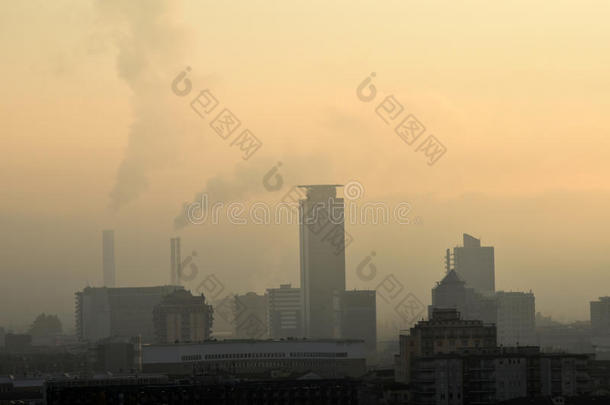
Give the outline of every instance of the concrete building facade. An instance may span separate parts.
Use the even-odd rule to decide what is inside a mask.
[[[207,304],[204,295],[194,296],[188,291],[182,290],[178,290],[162,298],[164,299],[153,309],[153,318],[156,343],[189,342],[193,342],[206,340],[210,338],[213,321],[213,311],[212,306]]]
[[[141,336],[143,342],[149,343],[154,341],[153,308],[160,303],[163,297],[183,287],[177,286],[157,286],[155,287],[129,287],[120,288],[88,287],[75,294],[75,316],[76,330],[79,340],[93,342],[111,337],[126,337]]]
[[[537,341],[536,335],[535,318],[535,298],[533,293],[499,291],[496,294],[497,316],[497,324],[498,344],[505,346],[528,346],[535,345]]]
[[[301,187],[306,189],[306,198],[299,201],[300,266],[303,316],[303,329],[306,336],[312,338],[325,338],[340,337],[340,320],[338,316],[340,309],[340,304],[337,298],[345,289],[345,257],[344,202],[343,198],[338,198],[336,191],[337,185],[313,185]]]
[[[303,324],[301,305],[301,290],[298,288],[292,288],[290,284],[282,284],[279,288],[267,289],[267,322],[269,330],[269,337],[273,339],[287,338],[289,337],[300,338],[304,337],[302,326]]]
[[[223,372],[235,375],[255,375],[268,373],[272,371],[289,373],[312,372],[324,378],[357,377],[366,374],[366,366],[364,342],[355,340],[225,340],[191,344],[146,345],[142,346],[142,367],[144,372],[153,373],[166,373],[174,375],[191,375],[194,370],[201,373]]]

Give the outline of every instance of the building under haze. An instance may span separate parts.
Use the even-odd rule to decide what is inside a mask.
[[[316,340],[310,339],[278,340],[244,340],[209,341],[204,343],[152,345],[142,346],[142,368],[145,373],[166,373],[174,375],[186,375],[191,376],[193,372],[209,374],[214,373],[228,373],[234,375],[256,376],[273,372],[286,374],[312,372],[324,378],[359,377],[366,373],[366,364],[364,343],[360,340]]]
[[[338,198],[336,190],[339,185],[309,185],[300,187],[306,189],[306,198],[299,201],[300,234],[300,265],[303,315],[303,329],[306,336],[312,338],[323,338],[340,337],[340,305],[338,297],[345,291],[345,258],[344,203],[342,198]]]
[[[104,230],[102,233],[102,256],[103,278],[103,283],[105,287],[115,287],[116,279],[115,281],[116,273],[115,263],[114,240],[114,230]]]
[[[343,292],[341,299],[341,334],[343,339],[363,339],[367,353],[371,353],[376,350],[377,338],[376,298],[376,290],[353,290]]]
[[[474,289],[484,294],[492,294],[495,290],[495,275],[494,252],[494,247],[489,247],[481,246],[480,240],[473,237],[467,234],[463,234],[463,246],[453,248],[453,267],[462,280],[466,281],[466,286]],[[451,270],[451,258],[448,252],[447,265],[447,271]]]
[[[590,315],[591,327],[593,335],[598,336],[610,335],[610,297],[606,296],[604,297],[600,297],[598,301],[590,301]]]
[[[153,317],[155,337],[156,343],[189,342],[194,342],[206,340],[210,338],[213,319],[213,313],[211,305],[206,304],[206,300],[203,294],[199,296],[193,296],[190,291],[181,290],[177,290],[172,293],[164,297],[160,303],[153,309]]]
[[[161,302],[163,297],[183,287],[177,286],[158,286],[153,287],[108,288],[104,287],[88,287],[75,294],[75,314],[76,330],[79,340],[84,341],[94,342],[111,337],[124,337],[128,338],[141,335],[142,343],[154,342],[153,309]]]
[[[461,313],[463,319],[478,320],[488,323],[496,323],[497,318],[495,297],[482,294],[472,288],[467,287],[465,282],[459,277],[455,270],[450,270],[445,276],[436,286],[432,288],[432,303],[429,307],[429,318],[431,318],[434,308],[453,308],[457,310]]]
[[[497,316],[497,328],[498,344],[505,346],[519,346],[535,345],[537,341],[535,323],[535,298],[533,293],[499,291],[496,294]]]
[[[234,328],[234,337],[246,339],[262,339],[268,337],[267,312],[267,296],[258,294],[254,292],[248,292],[248,293],[234,296],[233,316]]]
[[[267,311],[268,309],[267,319],[269,331],[269,338],[276,339],[291,337],[303,337],[301,301],[301,290],[298,288],[292,288],[290,284],[282,284],[279,288],[267,289]]]

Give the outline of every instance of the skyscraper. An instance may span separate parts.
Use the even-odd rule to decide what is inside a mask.
[[[299,201],[300,235],[300,265],[303,315],[303,328],[305,335],[311,338],[323,338],[340,337],[340,319],[336,319],[340,309],[340,296],[345,290],[345,260],[344,203],[342,198],[337,198],[336,189],[340,185],[308,185],[299,187],[306,188],[306,198]]]
[[[114,230],[103,230],[102,237],[102,254],[103,276],[103,283],[105,287],[115,287],[115,267],[114,244]]]
[[[466,286],[474,289],[484,294],[493,294],[495,291],[495,275],[494,252],[494,247],[481,246],[480,240],[473,237],[467,234],[463,234],[463,247],[454,247],[454,267],[459,276],[466,282]]]

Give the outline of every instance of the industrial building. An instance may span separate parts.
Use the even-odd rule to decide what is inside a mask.
[[[167,373],[173,375],[190,375],[195,372],[204,373],[226,373],[236,375],[263,375],[271,372],[286,373],[312,372],[324,378],[357,377],[366,374],[366,366],[364,342],[360,340],[226,340],[222,341],[209,341],[201,343],[188,343],[142,346],[142,370],[148,373]]]
[[[154,341],[153,310],[161,301],[163,297],[184,287],[178,286],[156,286],[154,287],[124,287],[120,288],[88,287],[79,292],[75,293],[75,314],[76,330],[79,340],[92,342],[111,337],[126,337],[141,336],[142,342],[149,343]]]

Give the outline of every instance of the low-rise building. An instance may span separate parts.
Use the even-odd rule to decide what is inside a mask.
[[[481,349],[468,349],[451,353],[438,353],[434,355],[420,357],[415,360],[413,367],[412,391],[414,404],[445,404],[449,405],[482,404],[492,404],[518,398],[566,396],[577,396],[590,392],[592,386],[588,371],[589,357],[585,355],[558,353],[541,353],[537,347],[515,347],[511,348]]]
[[[93,342],[111,337],[126,337],[141,336],[143,342],[154,342],[153,311],[154,307],[160,303],[163,297],[177,290],[182,290],[183,286],[155,286],[153,287],[125,287],[117,288],[95,287],[88,287],[81,291],[76,293],[75,312],[76,329],[79,340]]]
[[[293,373],[304,372],[312,372],[324,378],[357,377],[366,374],[365,346],[363,340],[289,340],[231,340],[159,345],[142,345],[142,368],[145,373],[167,373],[173,375],[190,375],[195,372],[206,373],[225,373],[237,375],[256,375],[267,374],[273,371]]]

